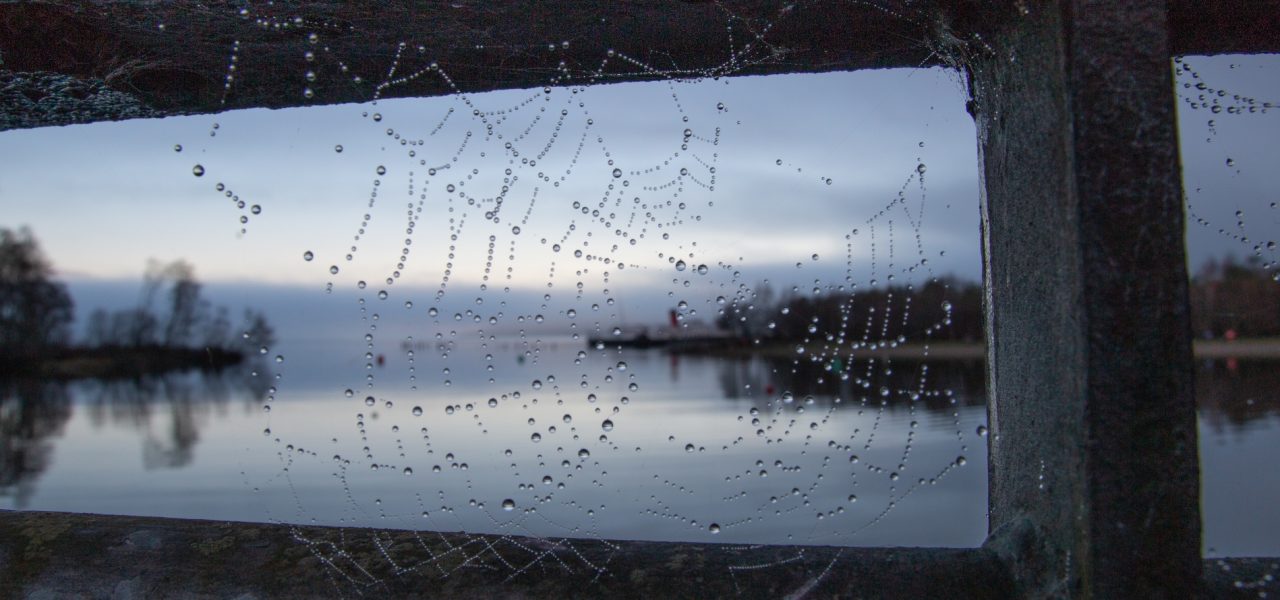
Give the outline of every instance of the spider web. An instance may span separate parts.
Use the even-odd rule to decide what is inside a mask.
[[[502,580],[551,572],[597,579],[612,576],[628,547],[616,538],[724,542],[727,554],[760,544],[851,545],[924,490],[945,482],[981,450],[984,429],[964,407],[981,403],[981,391],[931,355],[935,341],[953,325],[949,281],[933,268],[925,224],[951,207],[930,199],[928,166],[919,155],[894,167],[893,183],[870,210],[836,225],[844,239],[815,241],[830,230],[816,227],[812,249],[772,247],[723,252],[705,225],[744,205],[716,194],[726,175],[723,155],[742,123],[731,103],[702,101],[721,78],[782,55],[768,40],[772,22],[753,22],[723,10],[730,43],[711,67],[658,64],[608,49],[589,69],[556,60],[557,42],[548,42],[545,88],[473,95],[410,39],[399,44],[384,73],[357,73],[325,46],[322,26],[285,18],[294,28],[314,25],[303,82],[336,76],[369,90],[369,102],[340,109],[359,122],[359,135],[322,148],[325,155],[363,164],[364,195],[325,216],[348,223],[349,239],[318,239],[297,254],[325,297],[350,304],[347,385],[330,393],[338,418],[313,418],[290,407],[290,353],[263,347],[277,359],[262,433],[278,464],[267,477],[246,474],[248,486],[286,489],[294,509],[271,508],[273,521],[343,525],[335,535],[298,528],[295,535],[329,570],[339,591],[373,591],[390,578],[447,578],[481,569]],[[649,382],[654,355],[627,342],[640,336],[700,340],[683,355],[696,362],[702,352],[729,352],[717,391],[738,400],[737,416],[708,431],[706,415],[659,414],[673,388]],[[273,234],[258,218],[275,208],[248,184],[239,185],[220,145],[237,132],[213,122],[202,151],[192,173],[233,208],[240,236]],[[841,176],[784,156],[761,163],[786,177],[797,199],[838,194]],[[672,307],[670,328],[643,328],[625,319],[640,297],[658,297]],[[431,100],[383,100],[384,93],[426,78],[444,82],[454,94]],[[764,562],[737,562],[726,568],[734,579],[802,560],[806,550],[795,548]],[[646,115],[619,113],[612,99],[635,92],[651,100]],[[222,101],[237,93],[239,42],[231,45]],[[950,432],[950,442],[922,444],[916,439],[924,421]],[[735,347],[706,323],[708,317],[744,334],[746,348]],[[762,251],[787,260],[787,275],[757,266]],[[328,473],[332,484],[321,489],[298,483],[316,472]],[[640,74],[654,83],[593,87]],[[240,12],[268,29],[277,18]],[[655,139],[637,153],[629,135]],[[772,331],[789,331],[786,344],[770,344]],[[514,353],[518,365],[503,367],[494,357]],[[815,573],[818,581],[842,554],[838,552]],[[914,293],[926,284],[941,292],[928,297]],[[313,169],[305,177],[338,176]],[[384,369],[385,356],[404,357]]]

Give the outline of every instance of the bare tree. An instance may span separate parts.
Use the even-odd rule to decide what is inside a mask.
[[[245,328],[242,337],[242,344],[251,352],[260,352],[264,348],[270,348],[276,340],[273,328],[269,325],[264,314],[257,311],[245,310]]]
[[[73,303],[64,285],[51,281],[52,270],[29,229],[24,227],[16,231],[0,228],[0,354],[15,356],[33,356],[68,342],[68,326],[73,314]]]
[[[99,308],[93,311],[89,316],[86,327],[84,341],[85,345],[92,347],[99,347],[108,345],[114,342],[111,336],[111,315],[104,309]]]
[[[155,316],[148,311],[141,308],[123,310],[113,313],[111,327],[111,339],[123,345],[135,347],[154,345],[157,340],[158,321]]]
[[[200,295],[201,287],[194,277],[194,269],[191,264],[181,259],[166,263],[153,259],[148,261],[143,281],[138,309],[157,316],[155,305],[167,287],[167,312],[155,318],[162,327],[158,343],[171,347],[183,346],[187,344],[202,316]]]
[[[229,346],[231,334],[231,325],[228,314],[228,310],[224,307],[218,307],[215,312],[213,318],[208,321],[204,329],[203,336],[203,346],[210,348],[225,348]]]
[[[164,335],[164,345],[169,346],[182,346],[187,344],[201,316],[200,284],[195,281],[192,266],[187,262],[180,260],[169,264],[166,270],[169,278],[172,282],[169,292],[169,313]]]

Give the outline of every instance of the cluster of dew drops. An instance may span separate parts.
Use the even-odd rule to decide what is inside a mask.
[[[555,424],[539,426],[527,436],[537,466],[560,464],[563,473],[546,472],[526,482],[518,461],[510,463],[518,492],[496,503],[502,512],[532,517],[540,504],[558,502],[577,511],[587,524],[608,507],[556,499],[576,475],[605,488],[609,473],[586,439],[611,453],[625,450],[610,438],[640,386],[616,347],[603,340],[577,353],[576,365],[589,361],[588,350],[608,361],[600,382],[625,383],[627,392],[607,406],[604,390],[577,395],[592,386],[586,373],[578,381],[558,382],[552,373],[485,399],[446,402],[434,419],[420,402],[401,405],[375,391],[379,342],[408,348],[408,391],[418,390],[418,371],[436,361],[442,388],[452,387],[450,358],[464,342],[478,344],[490,364],[499,324],[516,323],[522,360],[537,364],[545,342],[527,331],[547,321],[547,313],[569,321],[574,341],[622,339],[624,335],[609,284],[622,270],[648,268],[616,257],[620,251],[660,239],[660,245],[684,224],[703,219],[693,199],[714,193],[723,127],[692,122],[671,79],[713,78],[762,60],[744,49],[762,41],[764,33],[741,27],[733,33],[747,38],[724,65],[697,72],[668,72],[610,49],[592,69],[571,68],[559,55],[570,42],[549,44],[546,51],[555,73],[547,84],[502,108],[488,110],[457,86],[445,67],[430,59],[423,47],[402,42],[381,82],[356,75],[324,43],[322,34],[309,33],[302,95],[316,100],[318,73],[331,66],[354,86],[368,86],[375,103],[360,115],[401,156],[374,167],[364,214],[348,245],[320,263],[330,277],[326,291],[343,284],[341,262],[354,262],[372,219],[384,213],[394,183],[411,201],[399,204],[405,235],[400,256],[376,281],[357,279],[365,381],[341,391],[345,399],[364,399],[353,421],[363,448],[357,453],[332,455],[342,481],[353,464],[365,464],[369,470],[415,476],[414,466],[425,456],[431,473],[471,470],[459,451],[436,452],[429,427],[420,427],[414,439],[393,425],[395,455],[390,460],[371,449],[369,424],[376,410],[403,410],[415,420],[436,422],[440,428],[462,427],[449,420],[470,414],[477,430],[488,433],[484,409],[580,401],[598,420],[594,427],[580,426],[570,410]],[[871,431],[854,431],[847,441],[829,440],[817,471],[803,486],[789,486],[735,520],[698,520],[654,495],[645,514],[679,521],[712,534],[798,510],[813,510],[819,520],[843,514],[858,498],[855,493],[836,506],[815,509],[810,498],[834,469],[833,454],[844,454],[844,463],[891,481],[889,507],[849,531],[872,525],[915,489],[933,483],[967,462],[963,455],[902,487],[915,431],[909,431],[897,460],[883,464],[860,457],[879,443],[875,436],[891,397],[907,398],[911,407],[921,396],[951,396],[950,390],[929,389],[927,368],[913,389],[890,389],[875,382],[893,373],[891,363],[871,360],[860,373],[843,372],[869,393],[850,400],[858,413],[874,415]],[[583,97],[587,85],[638,74],[668,79],[675,118],[670,153],[647,164],[619,165]],[[431,300],[417,305],[409,298],[398,304],[430,325],[426,340],[386,335],[377,330],[395,282],[415,275],[408,260],[424,213],[447,220],[449,242]],[[892,330],[909,315],[909,305],[860,316],[847,304],[837,322],[811,326],[812,338],[798,345],[791,365],[858,363],[852,351],[894,346],[907,340]],[[897,197],[864,224],[874,247],[888,248],[888,281],[929,270],[920,239],[926,166],[921,161]],[[841,399],[811,420],[802,415],[819,412],[814,399],[783,391],[769,396],[738,419],[768,446],[799,440],[803,454],[821,447],[819,436]],[[694,288],[698,278],[728,275],[709,310],[750,319],[756,293],[732,263],[698,261],[695,243],[655,254],[674,269],[673,289]],[[452,88],[451,106],[433,123],[404,122],[400,127],[378,109],[375,100],[397,86],[409,86],[427,77]],[[527,313],[507,304],[521,243],[550,249],[545,295],[536,310]],[[456,258],[470,234],[488,240],[482,278],[471,308],[445,310]],[[533,215],[555,202],[573,215],[558,233],[535,240],[525,235]],[[906,221],[915,235],[914,259],[904,266],[893,263],[894,224]],[[245,202],[224,182],[213,187],[239,210],[240,233],[263,207]],[[556,191],[572,180],[592,181],[600,192],[594,199],[564,200]],[[266,29],[284,30],[314,25],[298,19],[259,18],[253,24]],[[223,99],[234,92],[240,43],[231,46]],[[677,496],[694,494],[693,487],[654,473],[655,485]],[[457,502],[439,491],[440,508],[430,509],[419,495],[423,518],[452,513]],[[688,454],[715,453],[715,446],[671,437],[666,440]],[[576,307],[562,308],[565,298],[579,306],[592,291],[606,298],[580,318]],[[277,438],[292,465],[294,457],[320,455]],[[852,274],[843,285],[814,285],[815,292],[853,292]],[[697,308],[680,298],[676,317],[685,326]],[[910,208],[906,191],[912,181],[921,186],[920,208]],[[721,452],[747,443],[748,436],[731,434],[720,443]],[[766,478],[771,466],[759,458],[743,471]],[[480,169],[500,171],[501,183],[487,189]],[[800,473],[802,466],[775,459],[774,472]],[[576,279],[563,299],[554,282],[565,275]],[[549,445],[562,428],[568,430],[576,444]],[[305,249],[302,260],[310,264],[328,252]],[[470,497],[465,504],[485,511],[485,501]],[[578,535],[595,531],[575,525],[562,526]],[[723,102],[714,104],[717,117],[731,112]],[[194,164],[192,175],[205,178],[206,166]],[[504,233],[470,233],[485,226]],[[526,453],[506,447],[503,458]],[[343,155],[344,144],[334,143],[332,152]],[[948,324],[930,324],[926,336]],[[462,324],[474,327],[474,335],[460,332]],[[362,511],[348,488],[354,513]],[[590,168],[603,161],[603,174]],[[744,492],[724,499],[735,503]]]
[[[1220,119],[1261,118],[1275,108],[1274,102],[1231,91],[1214,84],[1193,66],[1193,59],[1179,56],[1174,58],[1174,73],[1178,83],[1179,101],[1190,111],[1207,111],[1211,114],[1205,123],[1208,135],[1204,140],[1206,144],[1214,144],[1218,133]],[[1188,215],[1193,223],[1203,228],[1212,230],[1219,236],[1240,246],[1261,264],[1262,268],[1271,272],[1272,281],[1280,282],[1280,248],[1274,238],[1274,231],[1261,232],[1262,237],[1250,235],[1245,210],[1239,207],[1233,212],[1230,224],[1215,223],[1212,219],[1201,214],[1198,201],[1201,190],[1197,188],[1188,191],[1185,198]],[[1273,200],[1266,204],[1271,215],[1258,222],[1274,222],[1280,218],[1280,204]],[[1233,177],[1242,174],[1235,157],[1228,155],[1223,160],[1224,166]],[[1232,62],[1227,68],[1234,71],[1238,66]]]

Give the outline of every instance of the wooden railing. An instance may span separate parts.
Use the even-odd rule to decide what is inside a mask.
[[[979,135],[989,374],[990,536],[981,550],[855,550],[809,593],[905,597],[994,597],[1157,598],[1256,596],[1257,590],[1234,585],[1272,568],[1276,560],[1201,560],[1198,462],[1180,168],[1171,57],[1182,54],[1280,51],[1280,0],[1217,2],[1123,0],[807,2],[791,16],[779,1],[564,2],[433,3],[431,7],[364,9],[337,2],[318,8],[276,2],[280,15],[301,15],[322,46],[364,67],[386,64],[402,40],[422,45],[468,91],[547,85],[547,51],[589,72],[607,52],[651,60],[649,48],[662,47],[664,66],[687,65],[688,77],[948,64],[966,71]],[[200,113],[255,106],[280,107],[371,99],[368,87],[332,83],[307,100],[290,76],[305,70],[303,54],[312,44],[302,28],[247,28],[234,14],[176,1],[163,30],[140,18],[151,3],[50,3],[0,4],[0,68],[101,78],[159,113]],[[730,69],[725,21],[733,15],[772,18],[776,26]],[[75,528],[124,532],[139,520],[4,514],[0,528],[25,531],[23,523],[68,522]],[[4,105],[0,129],[126,117],[109,110],[19,115]],[[424,96],[452,92],[436,79],[385,88],[385,96]],[[54,552],[45,562],[17,573],[7,586],[36,582],[65,561]],[[222,75],[234,40],[242,57],[232,93],[224,94]],[[653,78],[638,67],[628,74],[584,75],[575,84]],[[682,589],[637,587],[632,592],[685,593]],[[22,552],[6,540],[0,563]],[[194,535],[214,525],[177,524]],[[796,579],[794,588],[769,588],[783,596],[807,584]],[[675,553],[684,545],[644,545]]]

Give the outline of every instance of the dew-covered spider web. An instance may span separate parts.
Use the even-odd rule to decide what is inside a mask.
[[[1256,78],[1269,79],[1275,67],[1269,57],[1222,56],[1218,57],[1180,57],[1175,60],[1175,71],[1179,88],[1185,169],[1187,173],[1187,210],[1190,223],[1189,236],[1210,238],[1242,259],[1271,273],[1273,280],[1280,281],[1280,264],[1277,260],[1277,224],[1280,220],[1280,212],[1274,195],[1258,189],[1266,185],[1260,172],[1272,166],[1275,157],[1268,153],[1251,153],[1259,144],[1259,136],[1267,136],[1266,125],[1274,118],[1276,106],[1272,98],[1255,94],[1270,92],[1271,85],[1257,85]],[[1196,67],[1201,64],[1213,64],[1215,78],[1203,77]]]
[[[1280,248],[1280,210],[1275,167],[1280,163],[1275,142],[1280,131],[1276,105],[1280,90],[1277,86],[1275,56],[1181,56],[1173,62],[1178,89],[1180,138],[1187,217],[1187,240],[1193,328],[1199,354],[1196,391],[1199,415],[1204,553],[1206,557],[1273,555],[1280,522],[1270,508],[1280,491],[1280,480],[1265,466],[1280,446],[1280,397],[1276,392],[1276,340],[1280,332]],[[1236,575],[1235,586],[1250,596],[1265,597],[1274,593],[1280,566],[1271,560],[1261,575]],[[1230,571],[1229,564],[1213,560],[1212,568]]]
[[[339,337],[323,345],[304,335],[259,350],[272,359],[260,435],[248,443],[244,483],[264,498],[265,518],[287,523],[343,526],[340,540],[297,534],[338,581],[362,589],[387,575],[448,577],[460,569],[488,569],[496,579],[561,572],[596,581],[627,561],[627,540],[722,543],[728,552],[755,545],[840,546],[928,544],[928,534],[964,520],[974,544],[983,537],[982,504],[954,511],[957,486],[983,487],[986,431],[981,371],[968,368],[984,355],[976,280],[977,222],[974,156],[931,155],[934,137],[972,136],[962,79],[945,69],[733,79],[746,66],[779,59],[768,35],[772,25],[724,14],[731,41],[696,68],[606,50],[594,64],[565,64],[560,53],[571,41],[547,40],[544,87],[474,94],[415,40],[405,39],[379,72],[356,72],[325,44],[325,26],[245,9],[245,27],[307,29],[309,42],[297,92],[309,100],[335,81],[367,90],[367,103],[210,117],[201,135],[174,141],[208,200],[225,206],[225,220],[207,226],[235,231],[239,244],[286,253],[299,280],[313,288],[316,312],[343,316],[313,326]],[[877,116],[850,130],[846,118],[810,114],[812,101],[840,95]],[[446,83],[454,93],[437,99],[383,99],[385,93],[424,79]],[[231,44],[224,93],[231,98],[245,77],[239,42]],[[731,563],[718,577],[771,568],[805,555],[797,548],[777,561]],[[931,99],[908,110],[883,98],[888,85]],[[382,537],[387,530],[411,530],[419,544],[394,547]],[[903,512],[918,523],[910,536],[884,526]],[[271,128],[292,132],[283,140],[257,135]],[[294,403],[305,391],[321,403]]]

